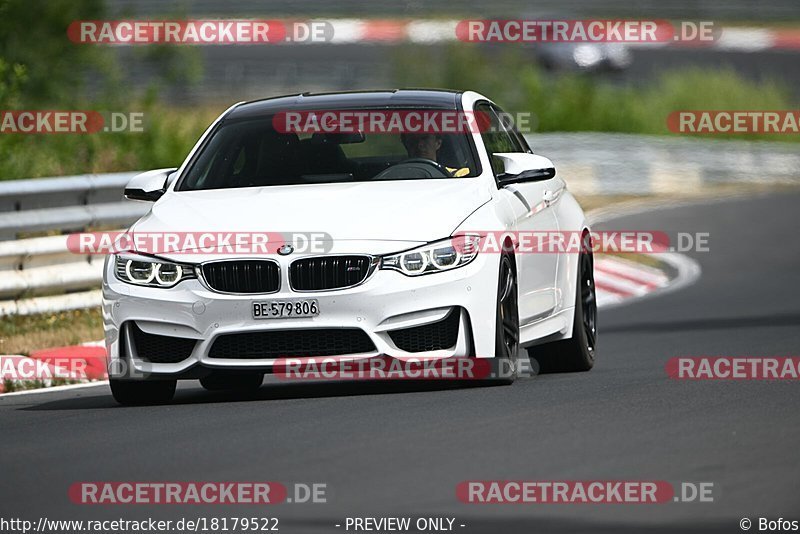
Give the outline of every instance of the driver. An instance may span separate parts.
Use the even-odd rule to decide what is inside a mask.
[[[440,134],[432,133],[422,133],[416,134],[406,133],[402,133],[400,137],[403,144],[408,154],[409,158],[424,158],[438,163],[437,153],[441,147],[443,142]],[[453,177],[460,177],[468,175],[470,172],[469,168],[453,168],[444,166],[448,173]]]

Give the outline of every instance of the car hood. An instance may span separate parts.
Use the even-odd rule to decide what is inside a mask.
[[[490,200],[491,194],[480,179],[427,180],[301,185],[176,192],[171,191],[164,195],[132,229],[136,232],[231,232],[325,233],[333,240],[428,242],[448,236],[476,209]]]

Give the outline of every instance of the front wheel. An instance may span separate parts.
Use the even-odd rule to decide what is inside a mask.
[[[114,398],[119,404],[128,406],[141,405],[148,405],[166,403],[173,399],[176,388],[176,380],[143,381],[129,380],[120,380],[111,378],[109,381],[111,391]]]
[[[519,325],[518,292],[515,271],[513,267],[513,256],[505,252],[501,257],[499,272],[497,297],[495,354],[496,364],[496,377],[498,383],[509,385],[514,381],[518,373],[519,347]]]
[[[593,259],[590,234],[585,234],[583,241],[583,246],[580,254],[573,324],[573,334],[571,339],[553,342],[530,349],[531,356],[535,358],[539,364],[541,373],[560,372],[576,372],[587,371],[593,368],[595,361],[595,357],[597,329],[597,315],[596,294],[593,273]]]

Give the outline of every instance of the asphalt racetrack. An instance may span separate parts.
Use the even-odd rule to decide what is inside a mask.
[[[269,378],[257,393],[246,397],[206,392],[195,382],[183,382],[172,405],[134,408],[117,407],[105,386],[0,398],[0,517],[67,519],[127,519],[241,516],[268,516],[280,519],[280,533],[345,532],[345,517],[452,517],[455,532],[740,532],[739,520],[749,518],[758,532],[758,517],[800,519],[800,394],[797,381],[677,381],[667,377],[665,362],[675,356],[797,356],[800,345],[800,248],[798,242],[800,192],[785,192],[655,210],[614,220],[603,227],[710,233],[710,252],[690,253],[703,269],[700,279],[691,287],[601,312],[598,365],[589,373],[545,375],[520,379],[510,387],[455,387],[446,384],[326,383],[290,383]],[[81,481],[265,481],[326,484],[327,503],[264,506],[134,505],[75,505],[67,496],[68,486]],[[657,480],[713,484],[713,502],[645,504],[463,504],[456,497],[456,484],[468,480]]]

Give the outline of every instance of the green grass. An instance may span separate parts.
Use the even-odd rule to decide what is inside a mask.
[[[513,47],[488,50],[474,45],[459,44],[446,47],[400,46],[393,56],[391,85],[405,87],[470,88],[487,95],[511,113],[528,112],[533,114],[532,132],[587,131],[671,135],[666,126],[667,115],[676,110],[765,110],[796,109],[797,103],[792,101],[788,89],[775,80],[751,81],[728,69],[707,70],[691,69],[666,72],[644,86],[630,86],[612,82],[609,77],[583,73],[551,74],[540,69],[530,56]],[[223,103],[181,108],[159,103],[156,91],[124,106],[107,104],[109,111],[144,112],[144,133],[101,133],[80,135],[0,134],[0,180],[148,169],[178,165],[205,129],[227,105]],[[800,135],[756,135],[708,136],[717,139],[745,139],[799,141]],[[99,103],[83,103],[70,109],[104,109]],[[117,96],[113,102],[127,101]],[[12,85],[4,90],[13,92]]]
[[[33,351],[47,348],[76,345],[86,342],[99,340],[103,338],[102,316],[99,308],[30,315],[14,315],[4,316],[0,322],[0,354],[15,354],[28,356]]]
[[[432,87],[458,89],[470,88],[486,95],[494,100],[509,113],[532,112],[535,116],[535,132],[586,131],[671,135],[665,123],[670,112],[681,110],[763,110],[796,109],[797,103],[792,102],[788,88],[774,80],[752,81],[729,69],[687,69],[664,72],[646,86],[635,87],[612,82],[609,78],[589,73],[568,73],[556,75],[544,71],[536,65],[529,51],[526,55],[518,49],[509,47],[488,51],[477,46],[455,45],[435,53],[424,52],[425,61],[418,61],[424,51],[415,46],[402,47],[395,56],[393,80],[397,85],[411,87]],[[718,139],[747,139],[799,141],[800,135],[752,135],[712,136]]]
[[[207,106],[202,108],[173,109],[163,105],[142,103],[130,105],[126,110],[113,107],[112,111],[144,112],[144,132],[107,133],[103,132],[79,135],[63,134],[0,134],[0,180],[106,172],[141,170],[179,165],[205,129],[225,108],[221,106]],[[87,106],[81,109],[95,109]]]

